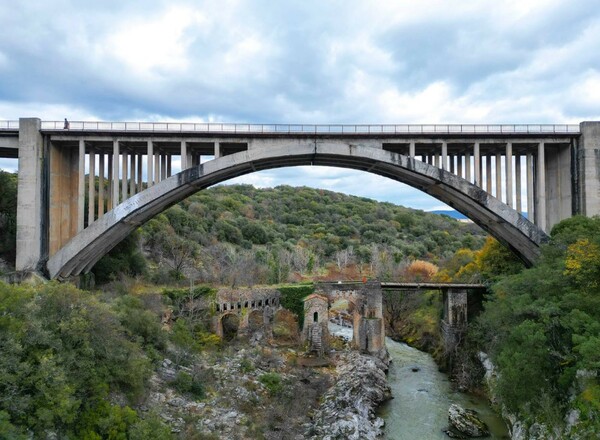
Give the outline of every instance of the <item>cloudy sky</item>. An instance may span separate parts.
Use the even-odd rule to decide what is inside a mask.
[[[34,116],[47,120],[117,120],[329,123],[571,123],[600,118],[600,0],[494,0],[284,1],[78,0],[29,0],[0,2],[0,120]],[[379,177],[347,170],[303,167],[264,172],[237,179],[260,186],[286,184],[322,187],[425,209],[437,208],[442,204],[415,190]],[[14,168],[14,161],[0,160],[0,168]]]

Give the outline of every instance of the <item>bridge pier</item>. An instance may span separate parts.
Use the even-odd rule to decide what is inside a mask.
[[[18,145],[19,170],[18,177],[18,193],[16,243],[16,261],[15,265],[17,271],[34,271],[40,269],[43,252],[43,242],[44,236],[43,231],[45,224],[43,190],[45,175],[44,171],[45,167],[44,140],[41,133],[41,120],[37,118],[21,118],[19,122]]]
[[[441,327],[444,346],[444,350],[446,354],[453,352],[460,342],[461,338],[467,327],[467,310],[468,298],[466,289],[458,289],[450,288],[443,290],[443,302],[444,306]]]
[[[579,139],[575,155],[577,167],[576,169],[577,185],[577,212],[587,216],[600,215],[600,122],[586,122],[580,124],[581,135]]]

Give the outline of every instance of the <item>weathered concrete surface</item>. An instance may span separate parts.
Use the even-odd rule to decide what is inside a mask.
[[[268,148],[256,148],[221,157],[184,171],[165,180],[128,199],[106,214],[72,239],[67,244],[48,260],[47,267],[51,278],[61,278],[87,271],[105,254],[136,228],[175,203],[202,189],[238,176],[265,169],[301,165],[321,165],[356,169],[371,172],[408,184],[433,196],[464,214],[505,244],[527,264],[532,264],[539,255],[539,246],[547,239],[547,235],[513,209],[466,180],[439,168],[393,152],[366,146],[358,146],[335,140],[307,140],[288,143],[284,140]]]
[[[600,215],[600,122],[583,122],[580,124],[581,130],[581,134],[577,151],[577,162],[579,166],[578,170],[580,213],[587,216]]]
[[[16,255],[17,255],[15,267],[17,271],[36,271],[42,259],[42,229],[43,213],[42,208],[43,162],[44,158],[43,139],[40,132],[41,124],[40,118],[21,118],[19,122],[19,160],[17,208]]]

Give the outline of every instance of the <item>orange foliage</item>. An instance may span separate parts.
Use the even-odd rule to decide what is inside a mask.
[[[438,271],[438,267],[435,265],[429,262],[421,260],[415,260],[410,264],[406,270],[406,278],[416,281],[429,281]]]

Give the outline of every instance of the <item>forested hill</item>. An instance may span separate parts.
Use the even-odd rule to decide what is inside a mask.
[[[259,189],[249,185],[216,186],[197,193],[151,220],[141,230],[146,256],[163,268],[182,273],[198,271],[200,278],[207,282],[230,283],[230,270],[246,271],[242,278],[255,278],[238,282],[263,283],[288,281],[293,274],[318,274],[351,268],[355,271],[346,275],[371,275],[392,279],[404,262],[420,259],[438,263],[449,257],[459,248],[479,249],[483,243],[485,234],[475,225],[461,223],[451,218],[335,192],[304,187],[279,186],[275,188]]]

